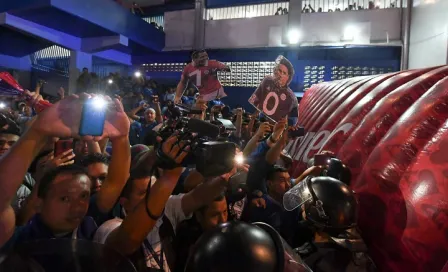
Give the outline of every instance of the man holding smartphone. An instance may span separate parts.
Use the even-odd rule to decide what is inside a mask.
[[[44,239],[65,238],[90,240],[96,230],[96,226],[92,218],[85,216],[89,205],[91,181],[85,169],[73,165],[60,167],[46,174],[38,185],[32,191],[40,208],[37,214],[25,226],[16,228],[16,219],[11,204],[18,188],[22,183],[22,179],[34,158],[52,137],[65,138],[79,137],[79,130],[84,102],[92,97],[81,93],[81,98],[74,95],[55,104],[40,113],[31,126],[0,160],[0,186],[2,190],[0,197],[0,227],[0,246],[6,246],[5,250],[21,243]],[[113,207],[126,182],[129,173],[130,161],[130,154],[128,137],[129,129],[129,121],[120,102],[106,97],[107,109],[108,109],[103,130],[101,135],[88,135],[82,136],[82,140],[100,140],[106,137],[110,139],[114,148],[114,156],[110,162],[114,172],[110,172],[113,181],[105,183],[98,194],[97,206],[101,211],[105,211]]]

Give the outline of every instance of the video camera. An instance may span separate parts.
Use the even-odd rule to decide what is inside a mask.
[[[224,124],[221,126],[197,119],[187,117],[190,114],[201,114],[202,110],[196,110],[180,105],[175,105],[171,104],[168,108],[167,114],[169,118],[159,131],[158,135],[164,140],[168,139],[172,134],[177,133],[180,141],[188,141],[191,148],[188,155],[181,164],[186,167],[195,166],[197,171],[205,177],[209,177],[218,176],[230,172],[234,167],[236,151],[236,145],[230,142],[222,141],[222,136],[226,136],[228,124]]]

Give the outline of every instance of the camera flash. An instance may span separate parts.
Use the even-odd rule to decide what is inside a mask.
[[[0,109],[4,109],[6,107],[5,103],[1,102],[0,103]]]
[[[235,160],[237,164],[243,164],[244,162],[244,158],[242,154],[239,154],[235,156]]]
[[[101,97],[96,97],[92,98],[92,103],[95,108],[99,110],[100,110],[104,109],[106,105],[106,101]]]
[[[112,84],[113,82],[112,78],[111,80],[110,78],[108,81],[108,84]]]
[[[134,77],[141,77],[141,75],[142,75],[140,71],[136,71],[134,75],[136,76]]]

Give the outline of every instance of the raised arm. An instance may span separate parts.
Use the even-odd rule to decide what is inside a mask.
[[[38,132],[31,127],[30,129],[25,132],[16,144],[12,146],[10,150],[0,158],[0,242],[0,246],[4,245],[9,239],[13,233],[15,225],[15,214],[10,204],[16,194],[31,163],[35,157],[47,142],[47,137]]]
[[[178,104],[181,103],[181,98],[186,87],[188,80],[184,73],[183,73],[179,82],[176,88],[176,93],[174,101],[174,103]]]
[[[200,184],[182,198],[182,207],[183,213],[187,215],[192,213],[204,206],[210,203],[225,190],[228,184],[230,177],[234,175],[237,171],[238,166],[234,166],[236,167],[230,172],[219,177],[216,177],[208,181],[204,182]],[[249,165],[241,165],[239,168],[243,171],[247,172],[249,168]]]
[[[144,109],[145,105],[139,105],[139,106],[135,108],[128,112],[127,113],[128,117],[133,120],[139,120],[139,116],[137,116],[137,113],[142,110]]]
[[[269,123],[265,122],[260,124],[258,129],[254,136],[251,138],[245,147],[243,151],[244,158],[245,157],[247,157],[254,152],[257,147],[258,143],[270,129]]]
[[[128,255],[132,254],[141,247],[141,244],[155,225],[158,219],[162,214],[168,199],[174,189],[181,174],[182,168],[178,167],[170,170],[165,169],[163,174],[150,189],[147,193],[146,199],[139,203],[135,210],[127,216],[120,226],[111,232],[105,243],[124,255]],[[187,152],[181,152],[178,157],[177,155],[184,145],[183,143],[177,145],[177,137],[171,137],[163,144],[162,149],[165,154],[176,161],[179,165],[187,154]]]
[[[113,151],[109,167],[109,171],[106,179],[102,185],[101,189],[97,194],[97,205],[100,211],[106,213],[112,209],[119,197],[128,179],[131,160],[129,137],[128,139],[130,124],[120,101],[116,98],[114,101],[115,107],[108,114],[106,122],[106,131],[112,144]]]
[[[243,110],[240,108],[237,109],[236,118],[236,125],[235,123],[236,131],[234,132],[234,136],[238,138],[239,140],[241,137],[242,122],[243,118]]]
[[[159,102],[155,102],[154,104],[154,108],[156,115],[155,120],[156,118],[156,120],[159,124],[163,122],[163,118],[162,113],[160,106],[160,103]]]

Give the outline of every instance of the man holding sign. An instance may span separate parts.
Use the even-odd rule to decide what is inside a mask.
[[[291,62],[282,56],[279,56],[276,60],[276,65],[274,69],[274,75],[269,75],[265,77],[259,86],[249,99],[249,102],[256,108],[262,112],[270,119],[276,122],[285,117],[298,117],[298,103],[293,91],[288,87],[294,75],[294,69]]]
[[[217,75],[217,71],[223,71],[230,72],[230,68],[226,65],[216,60],[209,60],[208,53],[204,50],[199,51],[192,52],[192,61],[190,64],[186,65],[182,74],[181,79],[177,86],[175,100],[173,101],[177,104],[181,102],[181,98],[188,82],[190,82],[198,88],[199,93],[206,102],[227,96],[225,93]]]

